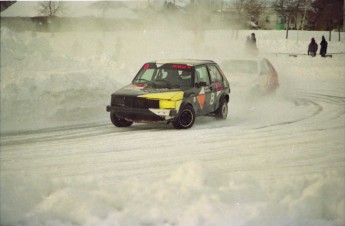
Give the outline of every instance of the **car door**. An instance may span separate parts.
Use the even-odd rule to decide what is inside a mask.
[[[209,72],[206,65],[200,65],[202,66],[197,66],[195,69],[195,79],[197,91],[197,95],[195,100],[197,103],[198,108],[197,110],[198,114],[206,114],[210,112],[210,103],[215,100],[212,100],[212,93],[214,93],[214,89],[211,83]]]
[[[209,112],[211,112],[215,111],[218,107],[219,100],[221,92],[224,88],[224,79],[222,75],[216,66],[217,65],[211,64],[210,64],[206,66],[208,68],[211,80],[210,91],[211,89],[211,96],[209,104]]]

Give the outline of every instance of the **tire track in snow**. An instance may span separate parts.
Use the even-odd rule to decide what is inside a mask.
[[[321,124],[325,124],[325,121],[335,120],[345,115],[345,97],[330,95],[326,94],[312,93],[303,92],[298,95],[292,96],[288,96],[286,99],[291,102],[299,109],[303,108],[304,110],[308,110],[308,112],[305,116],[291,120],[276,123],[255,128],[258,129],[262,129],[270,127],[286,125],[298,123],[304,121],[309,120],[314,117],[320,116],[322,119]],[[345,125],[339,125],[334,128],[344,127]]]

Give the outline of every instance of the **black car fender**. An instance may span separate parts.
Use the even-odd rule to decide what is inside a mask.
[[[185,92],[184,95],[182,102],[180,106],[180,109],[184,108],[188,104],[192,106],[195,111],[197,106],[196,104],[197,104],[195,100],[198,95],[198,91],[199,92],[196,88],[192,88],[194,89],[188,92]]]
[[[230,101],[230,96],[226,93],[225,92],[221,94],[217,103],[216,109],[218,109],[220,105],[220,102],[221,104],[224,99],[227,103]]]
[[[195,111],[195,107],[194,104],[190,101],[182,101],[182,102],[179,109],[177,113],[177,117],[181,111],[181,108],[182,110],[185,106],[189,105],[192,106]]]
[[[224,92],[220,97],[219,100],[219,104],[224,98],[226,101],[227,102],[231,101],[230,100],[230,98],[229,94],[228,94]]]

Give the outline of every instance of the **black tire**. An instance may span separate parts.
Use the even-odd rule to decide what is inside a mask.
[[[126,119],[121,119],[116,116],[116,114],[111,112],[110,115],[111,122],[117,127],[128,127],[132,125],[133,123],[133,122],[125,120]]]
[[[215,112],[215,115],[217,119],[225,119],[227,118],[228,110],[228,103],[225,98],[221,98],[223,99],[221,100],[218,108]]]
[[[195,121],[195,112],[192,106],[188,105],[186,105],[181,111],[176,119],[172,123],[175,129],[187,129],[192,127]]]

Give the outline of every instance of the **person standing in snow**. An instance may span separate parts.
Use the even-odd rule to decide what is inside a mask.
[[[246,50],[248,53],[256,55],[258,52],[257,46],[256,44],[256,40],[255,33],[252,33],[250,37],[248,35],[246,42]]]
[[[320,55],[323,57],[325,57],[327,52],[328,43],[325,38],[326,37],[322,36],[322,40],[320,44]]]
[[[256,40],[255,33],[252,33],[251,36],[250,40],[251,40],[252,49],[255,50],[257,50]]]
[[[312,38],[311,41],[308,46],[308,55],[313,56],[311,57],[315,57],[318,49],[318,47],[317,43],[316,43],[314,38]]]

